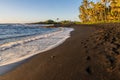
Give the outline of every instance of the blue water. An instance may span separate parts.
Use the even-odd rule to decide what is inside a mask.
[[[13,41],[22,39],[30,36],[38,35],[42,34],[40,35],[44,34],[56,31],[57,30],[59,29],[57,28],[46,28],[42,26],[47,26],[45,25],[40,25],[42,24],[36,25],[30,25],[16,24],[0,24],[0,44],[2,44]]]

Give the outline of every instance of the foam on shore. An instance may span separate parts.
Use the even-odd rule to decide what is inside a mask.
[[[65,41],[66,39],[70,37],[70,32],[74,30],[73,28],[61,28],[59,31],[53,32],[46,34],[35,36],[30,37],[24,40],[17,41],[15,42],[11,42],[4,44],[0,45],[0,66],[2,66],[18,62],[26,59],[40,53],[51,49],[59,45]]]

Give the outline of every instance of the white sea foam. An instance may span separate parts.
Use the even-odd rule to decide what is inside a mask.
[[[40,53],[51,49],[59,45],[65,41],[66,39],[70,37],[70,32],[74,30],[73,28],[62,28],[58,31],[49,33],[50,34],[39,35],[30,37],[24,40],[17,41],[15,42],[11,42],[4,44],[0,45],[0,66],[2,66],[18,62],[33,56]]]

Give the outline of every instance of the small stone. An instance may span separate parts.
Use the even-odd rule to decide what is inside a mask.
[[[56,56],[51,56],[52,59],[56,58],[54,57]]]

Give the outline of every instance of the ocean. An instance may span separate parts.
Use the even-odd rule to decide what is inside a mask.
[[[70,32],[74,30],[73,28],[61,28],[63,27],[55,28],[46,28],[42,26],[48,26],[50,25],[40,24],[33,25],[31,24],[0,24],[0,66],[3,66],[18,62],[26,59],[42,52],[46,51],[55,47],[59,45],[65,41],[66,39],[70,37]]]

